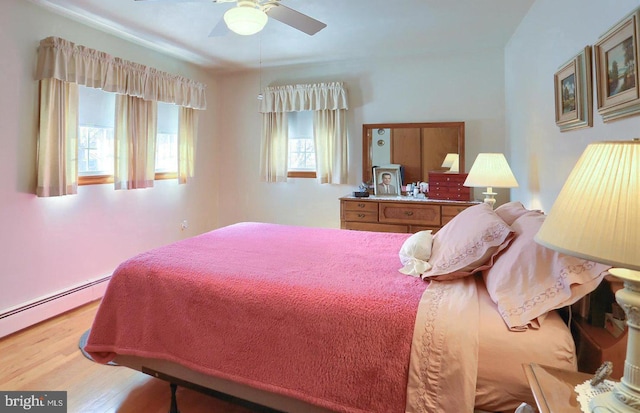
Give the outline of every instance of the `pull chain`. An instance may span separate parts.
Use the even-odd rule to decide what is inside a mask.
[[[262,93],[262,36],[260,33],[259,38],[259,90],[258,97],[257,95],[258,100],[262,100],[264,97]]]

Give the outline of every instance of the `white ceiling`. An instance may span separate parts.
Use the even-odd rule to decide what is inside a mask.
[[[253,36],[241,36],[230,32],[220,37],[209,37],[210,32],[220,22],[225,11],[236,3],[214,3],[209,0],[158,0],[154,1],[114,0],[31,0],[49,9],[103,30],[179,57],[203,66],[221,70],[234,70],[267,66],[313,63],[375,56],[386,58],[434,53],[453,53],[503,47],[535,0],[282,0],[282,4],[326,23],[327,27],[312,37],[271,18],[263,31]]]

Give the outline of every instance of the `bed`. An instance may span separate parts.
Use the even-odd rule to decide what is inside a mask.
[[[542,215],[516,204],[494,211],[484,204],[468,208],[433,236],[428,230],[415,234],[380,233],[247,222],[231,225],[143,253],[123,262],[114,273],[95,318],[85,350],[99,363],[115,362],[179,384],[189,383],[288,412],[373,412],[498,411],[514,410],[521,402],[533,402],[521,364],[532,362],[576,370],[575,348],[568,328],[555,310],[573,302],[597,286],[607,268],[547,251],[543,268],[535,271],[549,274],[549,287],[525,283],[531,262],[519,269],[519,259],[542,261],[538,244],[532,243],[529,225],[518,225],[523,216],[536,223]]]

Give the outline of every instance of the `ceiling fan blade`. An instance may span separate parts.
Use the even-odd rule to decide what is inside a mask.
[[[222,37],[230,33],[230,30],[226,24],[223,18],[220,18],[216,25],[211,31],[207,37]],[[237,0],[209,0],[215,3],[231,3]],[[227,7],[229,6],[224,6]]]
[[[297,11],[278,3],[269,8],[266,12],[268,16],[299,30],[309,35],[313,35],[327,26],[326,24],[319,21]]]
[[[208,37],[221,37],[227,35],[229,32],[229,30],[224,20],[225,19],[220,19],[219,21],[209,34]]]
[[[183,3],[202,2],[207,1],[209,2],[213,0],[135,0],[133,1],[140,2],[148,2],[169,3]]]

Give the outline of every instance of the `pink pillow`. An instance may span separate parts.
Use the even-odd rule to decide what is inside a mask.
[[[508,225],[512,225],[515,220],[529,211],[530,210],[526,209],[522,203],[518,201],[514,201],[501,205],[495,209],[495,213]]]
[[[508,327],[513,330],[526,329],[528,325],[535,327],[546,313],[573,303],[596,288],[610,267],[605,265],[559,253],[535,242],[534,238],[545,218],[544,214],[534,211],[530,211],[515,220],[512,226],[516,236],[509,248],[496,258],[494,265],[482,274],[491,299],[498,305],[498,310]]]
[[[464,277],[491,267],[495,255],[508,246],[514,235],[513,231],[502,219],[497,216],[489,204],[483,203],[467,208],[444,226],[434,235],[431,254],[429,261],[431,268],[422,274],[422,279],[431,278],[429,279],[447,280]]]

